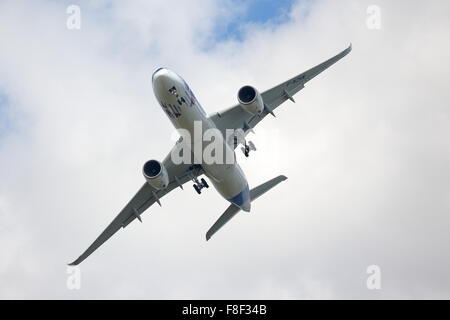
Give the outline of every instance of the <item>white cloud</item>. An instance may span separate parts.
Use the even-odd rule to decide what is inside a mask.
[[[176,8],[161,1],[109,2],[80,2],[83,26],[78,32],[65,29],[66,4],[18,2],[0,4],[0,87],[12,107],[12,130],[0,138],[0,298],[449,298],[450,288],[448,245],[450,194],[448,89],[450,70],[445,62],[449,52],[448,33],[448,1],[378,1],[382,14],[382,30],[367,30],[366,23],[368,1],[320,1],[296,4],[284,25],[247,25],[243,40],[214,43],[214,28],[242,10],[231,2],[198,1],[178,2]],[[160,64],[172,68],[188,81],[206,110],[212,112],[236,103],[235,95],[241,85],[251,83],[262,91],[334,55],[352,41],[354,52],[311,82],[296,96],[297,104],[286,103],[276,111],[277,118],[261,122],[252,138],[259,149],[250,159],[239,158],[252,186],[282,173],[290,178],[252,206],[252,213],[239,215],[207,244],[203,235],[228,204],[212,189],[198,197],[188,186],[163,198],[163,208],[153,207],[143,215],[144,224],[134,223],[119,233],[82,264],[82,290],[66,290],[66,263],[76,257],[107,225],[142,184],[141,165],[149,158],[162,159],[170,149],[171,124],[159,109],[151,91],[151,71]],[[366,287],[366,267],[374,263],[382,267],[382,291],[369,291]]]

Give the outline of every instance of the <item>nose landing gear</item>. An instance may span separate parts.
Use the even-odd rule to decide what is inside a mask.
[[[195,190],[198,194],[201,194],[201,190],[204,188],[209,188],[209,186],[207,182],[206,182],[204,178],[201,178],[200,181],[195,177],[193,180],[194,184],[193,186]]]

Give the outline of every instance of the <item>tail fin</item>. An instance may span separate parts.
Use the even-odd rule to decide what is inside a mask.
[[[212,236],[214,234],[224,225],[236,215],[240,210],[235,204],[231,204],[208,231],[206,234],[206,240],[208,241]],[[274,178],[250,190],[250,195],[251,201],[253,201],[274,187],[281,182],[287,179],[287,177],[283,175]]]

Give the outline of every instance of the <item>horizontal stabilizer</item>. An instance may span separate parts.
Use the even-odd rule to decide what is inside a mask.
[[[206,234],[206,240],[208,241],[212,236],[215,233],[224,225],[236,215],[240,210],[240,208],[233,204],[231,204],[208,231]]]
[[[206,234],[206,240],[208,241],[212,236],[214,234],[223,226],[235,216],[241,209],[232,203],[208,231]],[[255,200],[260,196],[268,191],[281,182],[287,179],[286,176],[281,175],[268,181],[250,190],[250,197],[251,201]]]
[[[254,200],[271,189],[281,182],[287,179],[287,177],[283,175],[281,175],[268,181],[250,190],[250,198],[252,202]]]

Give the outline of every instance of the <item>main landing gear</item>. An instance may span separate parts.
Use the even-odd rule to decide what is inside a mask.
[[[195,190],[198,194],[201,194],[201,190],[204,188],[209,188],[209,186],[207,182],[206,182],[204,178],[201,178],[200,181],[199,181],[196,176],[193,180],[194,184],[193,186]]]
[[[251,150],[252,151],[256,151],[256,148],[253,142],[249,141],[248,144],[244,139],[244,145],[241,149],[245,156],[248,157]]]

